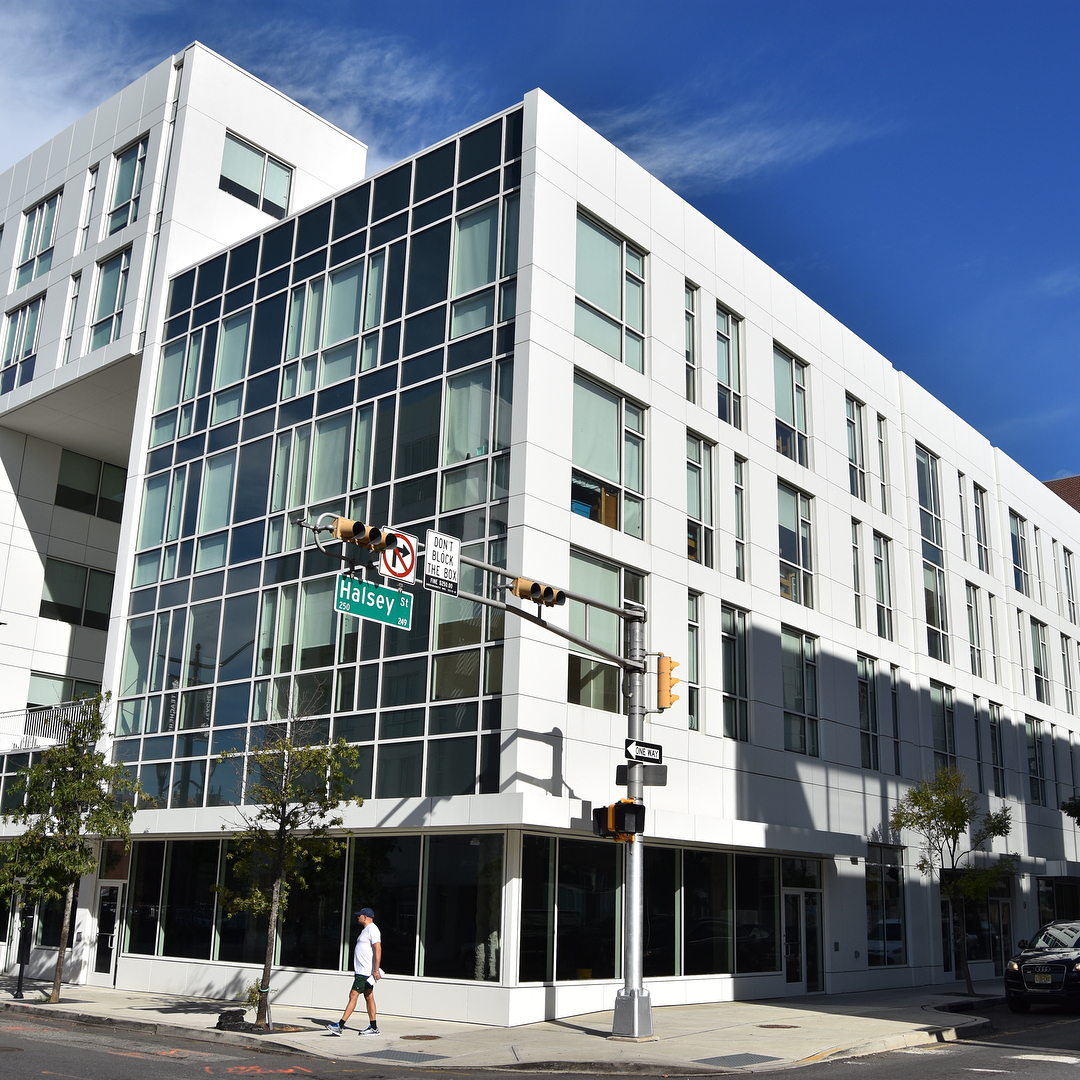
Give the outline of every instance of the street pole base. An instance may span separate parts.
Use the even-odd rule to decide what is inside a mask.
[[[612,1038],[643,1040],[654,1040],[650,992],[646,989],[627,990],[622,988],[617,995],[614,1010]]]

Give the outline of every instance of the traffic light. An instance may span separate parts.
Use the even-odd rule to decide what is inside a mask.
[[[645,826],[645,805],[631,800],[621,800],[614,804],[593,809],[593,831],[596,836],[613,838],[619,841],[630,839],[633,835],[643,833]]]
[[[564,605],[566,598],[563,591],[546,584],[519,577],[511,581],[510,590],[513,595],[548,607]]]
[[[670,657],[661,653],[658,657],[657,674],[657,709],[661,712],[671,707],[680,697],[671,693],[673,686],[682,681],[672,676],[672,669],[680,665]]]
[[[336,517],[331,524],[331,531],[333,538],[375,551],[379,551],[396,548],[398,539],[396,534],[343,517]]]

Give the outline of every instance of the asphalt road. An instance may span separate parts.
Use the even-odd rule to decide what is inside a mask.
[[[894,1080],[898,1077],[916,1076],[921,1080],[976,1080],[980,1077],[1009,1076],[1031,1080],[1078,1080],[1080,1076],[1080,1014],[1063,1006],[1035,1007],[1027,1014],[1015,1015],[1001,1004],[975,1008],[975,1014],[989,1018],[994,1026],[994,1032],[971,1040],[813,1065],[799,1070],[799,1080]]]
[[[354,1061],[333,1062],[294,1054],[281,1054],[213,1043],[56,1021],[29,1019],[0,1022],[0,1079],[21,1080],[39,1076],[65,1080],[191,1080],[209,1077],[289,1076],[314,1080],[347,1075],[372,1080],[396,1080],[404,1070],[358,1064]]]

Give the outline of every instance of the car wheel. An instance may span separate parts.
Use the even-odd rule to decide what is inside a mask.
[[[1009,995],[1006,999],[1007,1008],[1010,1012],[1019,1014],[1028,1012],[1030,1008],[1030,1002],[1024,998],[1017,996]]]

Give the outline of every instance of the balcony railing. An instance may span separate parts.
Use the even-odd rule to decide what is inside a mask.
[[[64,739],[68,724],[87,706],[84,702],[66,702],[55,706],[15,710],[0,713],[0,750],[27,750],[40,749],[61,743]]]

